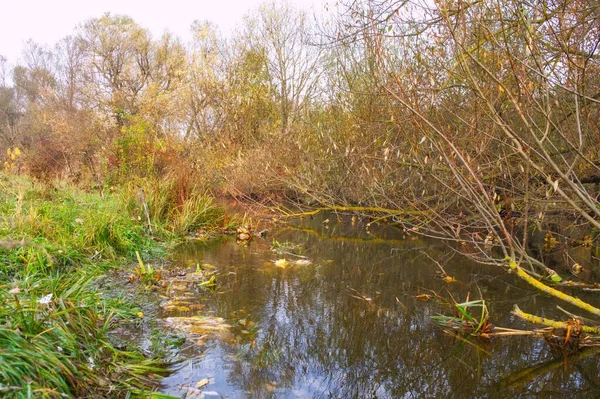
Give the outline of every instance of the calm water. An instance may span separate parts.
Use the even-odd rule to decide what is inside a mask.
[[[553,301],[533,292],[510,275],[490,267],[475,265],[451,254],[443,245],[403,237],[401,232],[388,228],[371,228],[370,234],[361,223],[339,222],[332,217],[328,228],[317,218],[297,225],[278,228],[265,240],[255,240],[247,246],[237,244],[233,238],[217,242],[186,244],[175,255],[173,264],[191,268],[203,263],[214,265],[218,271],[216,292],[198,290],[191,299],[204,307],[198,311],[163,312],[162,317],[204,315],[222,317],[231,327],[230,332],[205,336],[203,346],[188,340],[178,354],[180,361],[173,365],[173,373],[162,381],[164,393],[182,397],[270,398],[310,398],[517,397],[600,397],[600,378],[598,356],[587,355],[566,364],[560,356],[553,355],[544,341],[532,338],[509,338],[465,341],[449,335],[431,323],[430,316],[440,313],[450,314],[450,310],[437,300],[421,301],[416,295],[437,292],[442,298],[479,299],[479,291],[488,304],[493,325],[516,328],[527,327],[509,314],[515,303],[524,310],[547,316],[557,316]],[[284,269],[274,266],[273,261],[284,257],[292,261],[298,258],[271,252],[272,240],[298,246],[300,253],[313,261],[311,265],[289,265]],[[458,281],[447,285],[438,276],[439,267],[426,254],[441,261],[445,271]]]

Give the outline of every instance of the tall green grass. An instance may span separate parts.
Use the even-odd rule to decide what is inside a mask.
[[[127,397],[134,393],[140,394],[152,386],[152,376],[161,370],[153,359],[147,359],[140,353],[120,350],[112,346],[106,334],[115,325],[116,315],[135,314],[115,308],[117,302],[105,299],[95,290],[93,281],[111,267],[133,261],[136,251],[149,255],[159,252],[158,244],[149,237],[149,227],[140,213],[140,202],[133,202],[130,190],[123,190],[103,196],[97,193],[86,193],[68,185],[57,183],[52,186],[40,185],[26,178],[0,174],[0,397],[16,398],[101,397]],[[181,209],[172,209],[164,196],[169,195],[167,187],[144,194],[146,204],[152,212],[152,221],[155,231],[179,234],[201,226],[214,227],[222,220],[223,215],[206,196],[198,196],[183,204]]]
[[[124,191],[128,201],[130,211],[136,216],[138,220],[143,220],[152,231],[159,234],[181,236],[200,229],[214,229],[218,227],[225,227],[232,222],[228,219],[223,209],[215,205],[211,196],[200,189],[193,187],[182,187],[181,182],[176,179],[167,179],[145,181],[137,179],[126,186]]]

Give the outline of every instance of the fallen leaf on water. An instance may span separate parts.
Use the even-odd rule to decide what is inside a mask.
[[[269,383],[265,383],[264,386],[266,391],[271,393],[275,391],[276,387],[274,384]]]
[[[452,283],[457,281],[456,279],[450,276],[447,276],[443,278],[443,281],[447,283]]]
[[[196,387],[197,388],[201,388],[209,384],[211,382],[208,379],[204,378],[197,382]]]

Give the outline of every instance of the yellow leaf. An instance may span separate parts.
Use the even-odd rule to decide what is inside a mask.
[[[276,385],[273,383],[265,383],[264,386],[266,391],[270,393],[273,393],[276,389]]]
[[[204,378],[197,382],[196,387],[197,388],[199,389],[202,388],[210,383],[210,381],[208,379]]]

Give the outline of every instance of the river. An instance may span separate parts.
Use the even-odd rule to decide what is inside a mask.
[[[178,248],[171,261],[176,268],[191,270],[200,267],[215,267],[216,287],[188,292],[185,303],[197,306],[165,309],[158,316],[164,319],[199,315],[217,319],[225,327],[212,331],[196,331],[178,350],[171,374],[162,380],[161,392],[181,397],[277,398],[445,398],[482,397],[492,398],[523,397],[595,397],[600,394],[600,377],[597,358],[588,352],[572,360],[554,352],[544,340],[532,337],[517,337],[485,339],[452,335],[433,323],[431,317],[438,314],[452,314],[451,300],[485,299],[492,325],[515,328],[532,328],[509,313],[513,306],[544,316],[563,318],[552,299],[534,291],[505,270],[473,263],[455,254],[443,244],[423,239],[386,226],[367,226],[360,221],[328,215],[329,223],[323,223],[323,216],[273,228],[266,239],[256,238],[248,243],[239,243],[232,237],[201,243],[187,243]],[[449,283],[441,279],[440,266],[456,281]]]

